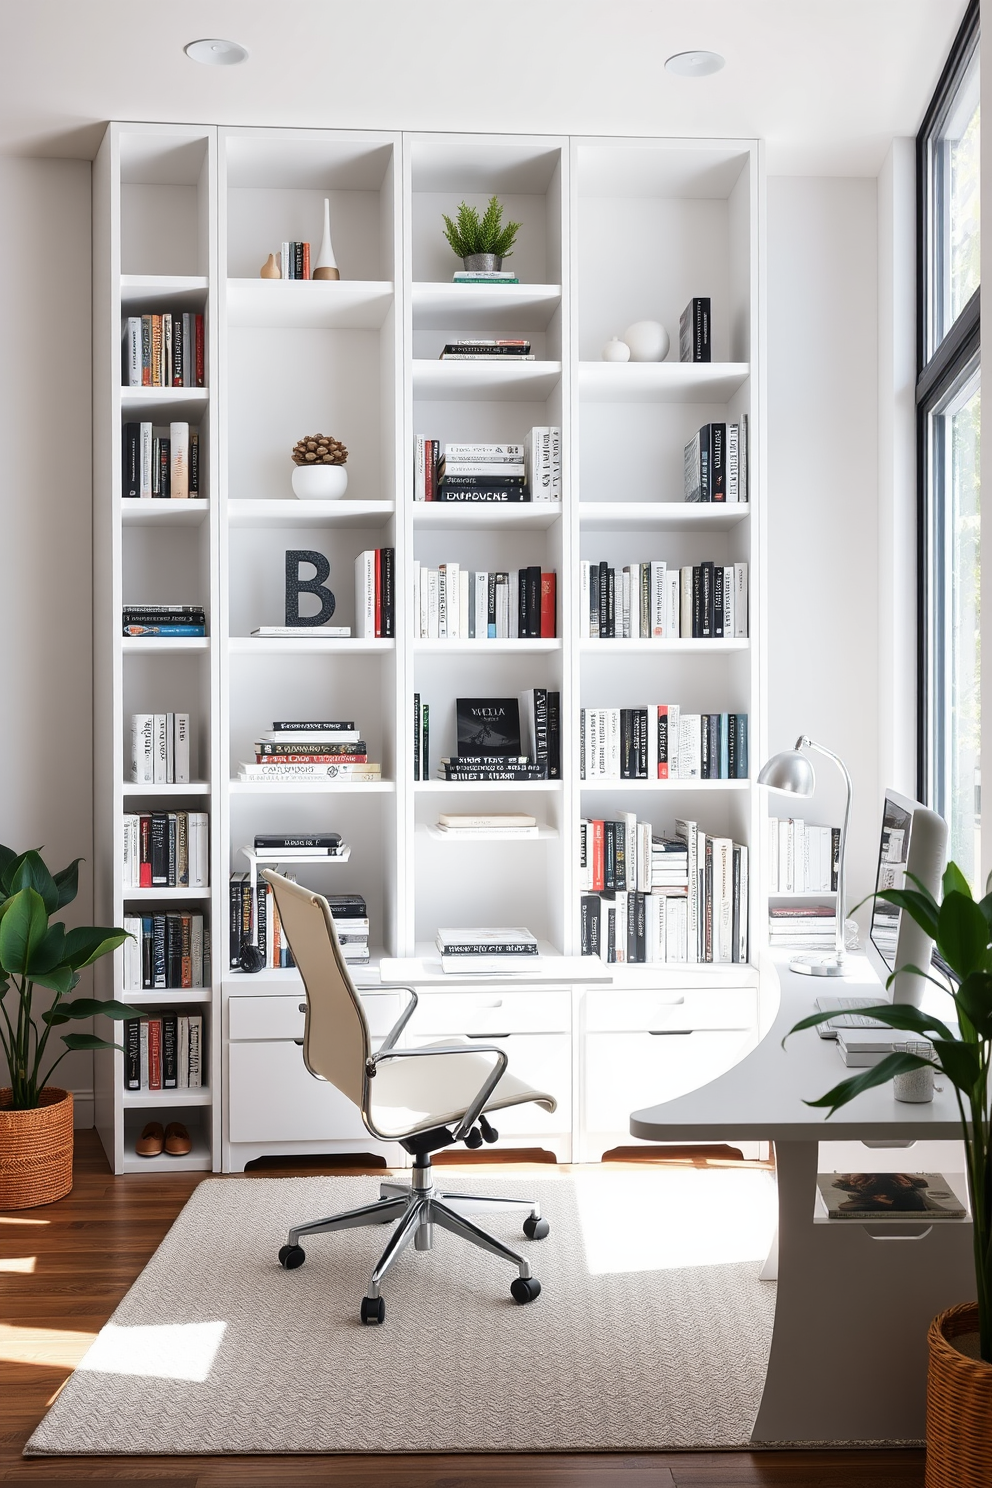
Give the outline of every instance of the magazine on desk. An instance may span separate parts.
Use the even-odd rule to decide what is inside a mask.
[[[917,1220],[928,1222],[965,1219],[966,1210],[946,1178],[936,1173],[825,1173],[817,1175],[818,1198],[822,1203],[821,1216],[831,1220],[880,1221],[903,1222]]]

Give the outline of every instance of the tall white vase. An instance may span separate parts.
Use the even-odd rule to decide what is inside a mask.
[[[330,226],[329,199],[324,199],[324,215],[323,236],[318,256],[312,270],[312,279],[317,280],[340,280],[340,274],[334,255],[331,239]]]

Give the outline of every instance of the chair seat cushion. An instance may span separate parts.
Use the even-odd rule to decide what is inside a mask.
[[[430,1125],[446,1125],[460,1120],[471,1105],[493,1067],[493,1056],[482,1053],[467,1039],[451,1039],[421,1047],[417,1054],[424,1055],[429,1051],[454,1048],[465,1052],[428,1057],[387,1059],[379,1065],[370,1085],[371,1114],[377,1128],[386,1135],[400,1137]],[[531,1101],[552,1113],[556,1108],[556,1100],[551,1094],[534,1090],[512,1072],[509,1065],[485,1106],[487,1112]]]

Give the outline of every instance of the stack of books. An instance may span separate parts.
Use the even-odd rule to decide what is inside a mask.
[[[356,635],[365,638],[395,638],[395,550],[391,547],[364,551],[355,559]]]
[[[122,611],[122,632],[125,637],[158,637],[165,638],[188,637],[203,637],[206,633],[206,612],[204,607],[196,605],[168,604],[133,605],[124,604]]]
[[[747,563],[724,564],[711,560],[675,567],[660,559],[633,563],[618,570],[606,563],[584,562],[580,560],[580,637],[638,639],[719,638],[745,638],[748,633],[747,599],[748,577]]]
[[[134,888],[205,888],[209,886],[209,830],[207,812],[160,812],[128,813],[123,816],[122,885],[125,891]]]
[[[477,504],[560,500],[562,491],[561,432],[559,426],[534,426],[523,442],[451,443],[442,448],[439,440],[422,436],[415,438],[414,500]]]
[[[210,934],[202,913],[178,912],[124,917],[123,927],[134,938],[124,943],[124,991],[147,991],[210,987]]]
[[[437,828],[451,839],[471,840],[481,838],[489,840],[514,840],[538,836],[538,823],[535,817],[526,813],[454,813],[442,812],[438,815]]]
[[[556,572],[542,570],[540,565],[503,572],[469,570],[455,562],[441,563],[438,568],[428,568],[415,559],[413,566],[413,588],[417,637],[423,639],[527,639],[556,637]]]
[[[769,893],[815,894],[836,891],[838,885],[840,828],[810,824],[799,818],[781,819],[772,818],[769,825]]]
[[[580,711],[580,778],[590,780],[657,779],[748,779],[748,715],[728,713],[695,714],[683,712],[677,704],[659,704],[638,708],[587,708]]]
[[[202,1014],[167,1013],[123,1020],[124,1089],[129,1091],[201,1088],[205,1061]]]
[[[684,501],[694,503],[739,503],[748,501],[747,418],[745,414],[736,422],[713,422],[705,424],[684,448]]]
[[[525,927],[493,928],[438,928],[435,944],[441,955],[442,968],[446,973],[470,971],[483,974],[494,971],[525,970],[534,964],[539,955],[537,938]]]
[[[125,387],[204,387],[204,316],[198,312],[166,313],[126,317],[122,329],[123,366],[122,380]]]
[[[151,714],[143,713],[131,715],[131,781],[142,784],[188,784],[190,780],[190,715],[186,713],[167,713]]]
[[[680,362],[711,362],[711,297],[693,297],[680,316],[679,352]]]
[[[779,906],[769,908],[769,945],[771,949],[802,949],[821,950],[826,954],[835,948],[837,920],[834,910],[827,906]]]
[[[494,360],[531,361],[536,360],[531,353],[531,343],[524,339],[506,339],[474,337],[447,342],[439,356],[441,360],[467,361],[484,360]]]
[[[275,720],[271,730],[256,740],[254,762],[240,762],[238,779],[259,782],[270,782],[314,779],[371,783],[381,779],[381,764],[369,761],[367,744],[353,720]]]
[[[468,284],[515,284],[520,281],[512,270],[468,271],[463,269],[454,271],[453,282]]]
[[[152,422],[126,422],[123,427],[122,472],[122,496],[126,499],[197,499],[200,494],[199,456],[199,432],[184,421],[171,422],[167,433],[156,433]]]

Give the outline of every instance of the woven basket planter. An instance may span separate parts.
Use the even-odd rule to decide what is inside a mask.
[[[936,1317],[928,1330],[929,1360],[927,1396],[927,1425],[926,1488],[992,1488],[992,1364],[967,1357],[955,1348],[953,1340],[964,1334],[977,1333],[978,1320],[977,1304],[956,1305]]]
[[[72,1187],[73,1127],[73,1098],[71,1093],[56,1087],[46,1087],[41,1091],[39,1108],[24,1110],[11,1110],[11,1088],[0,1089],[0,1210],[28,1208],[50,1203],[69,1193]]]

